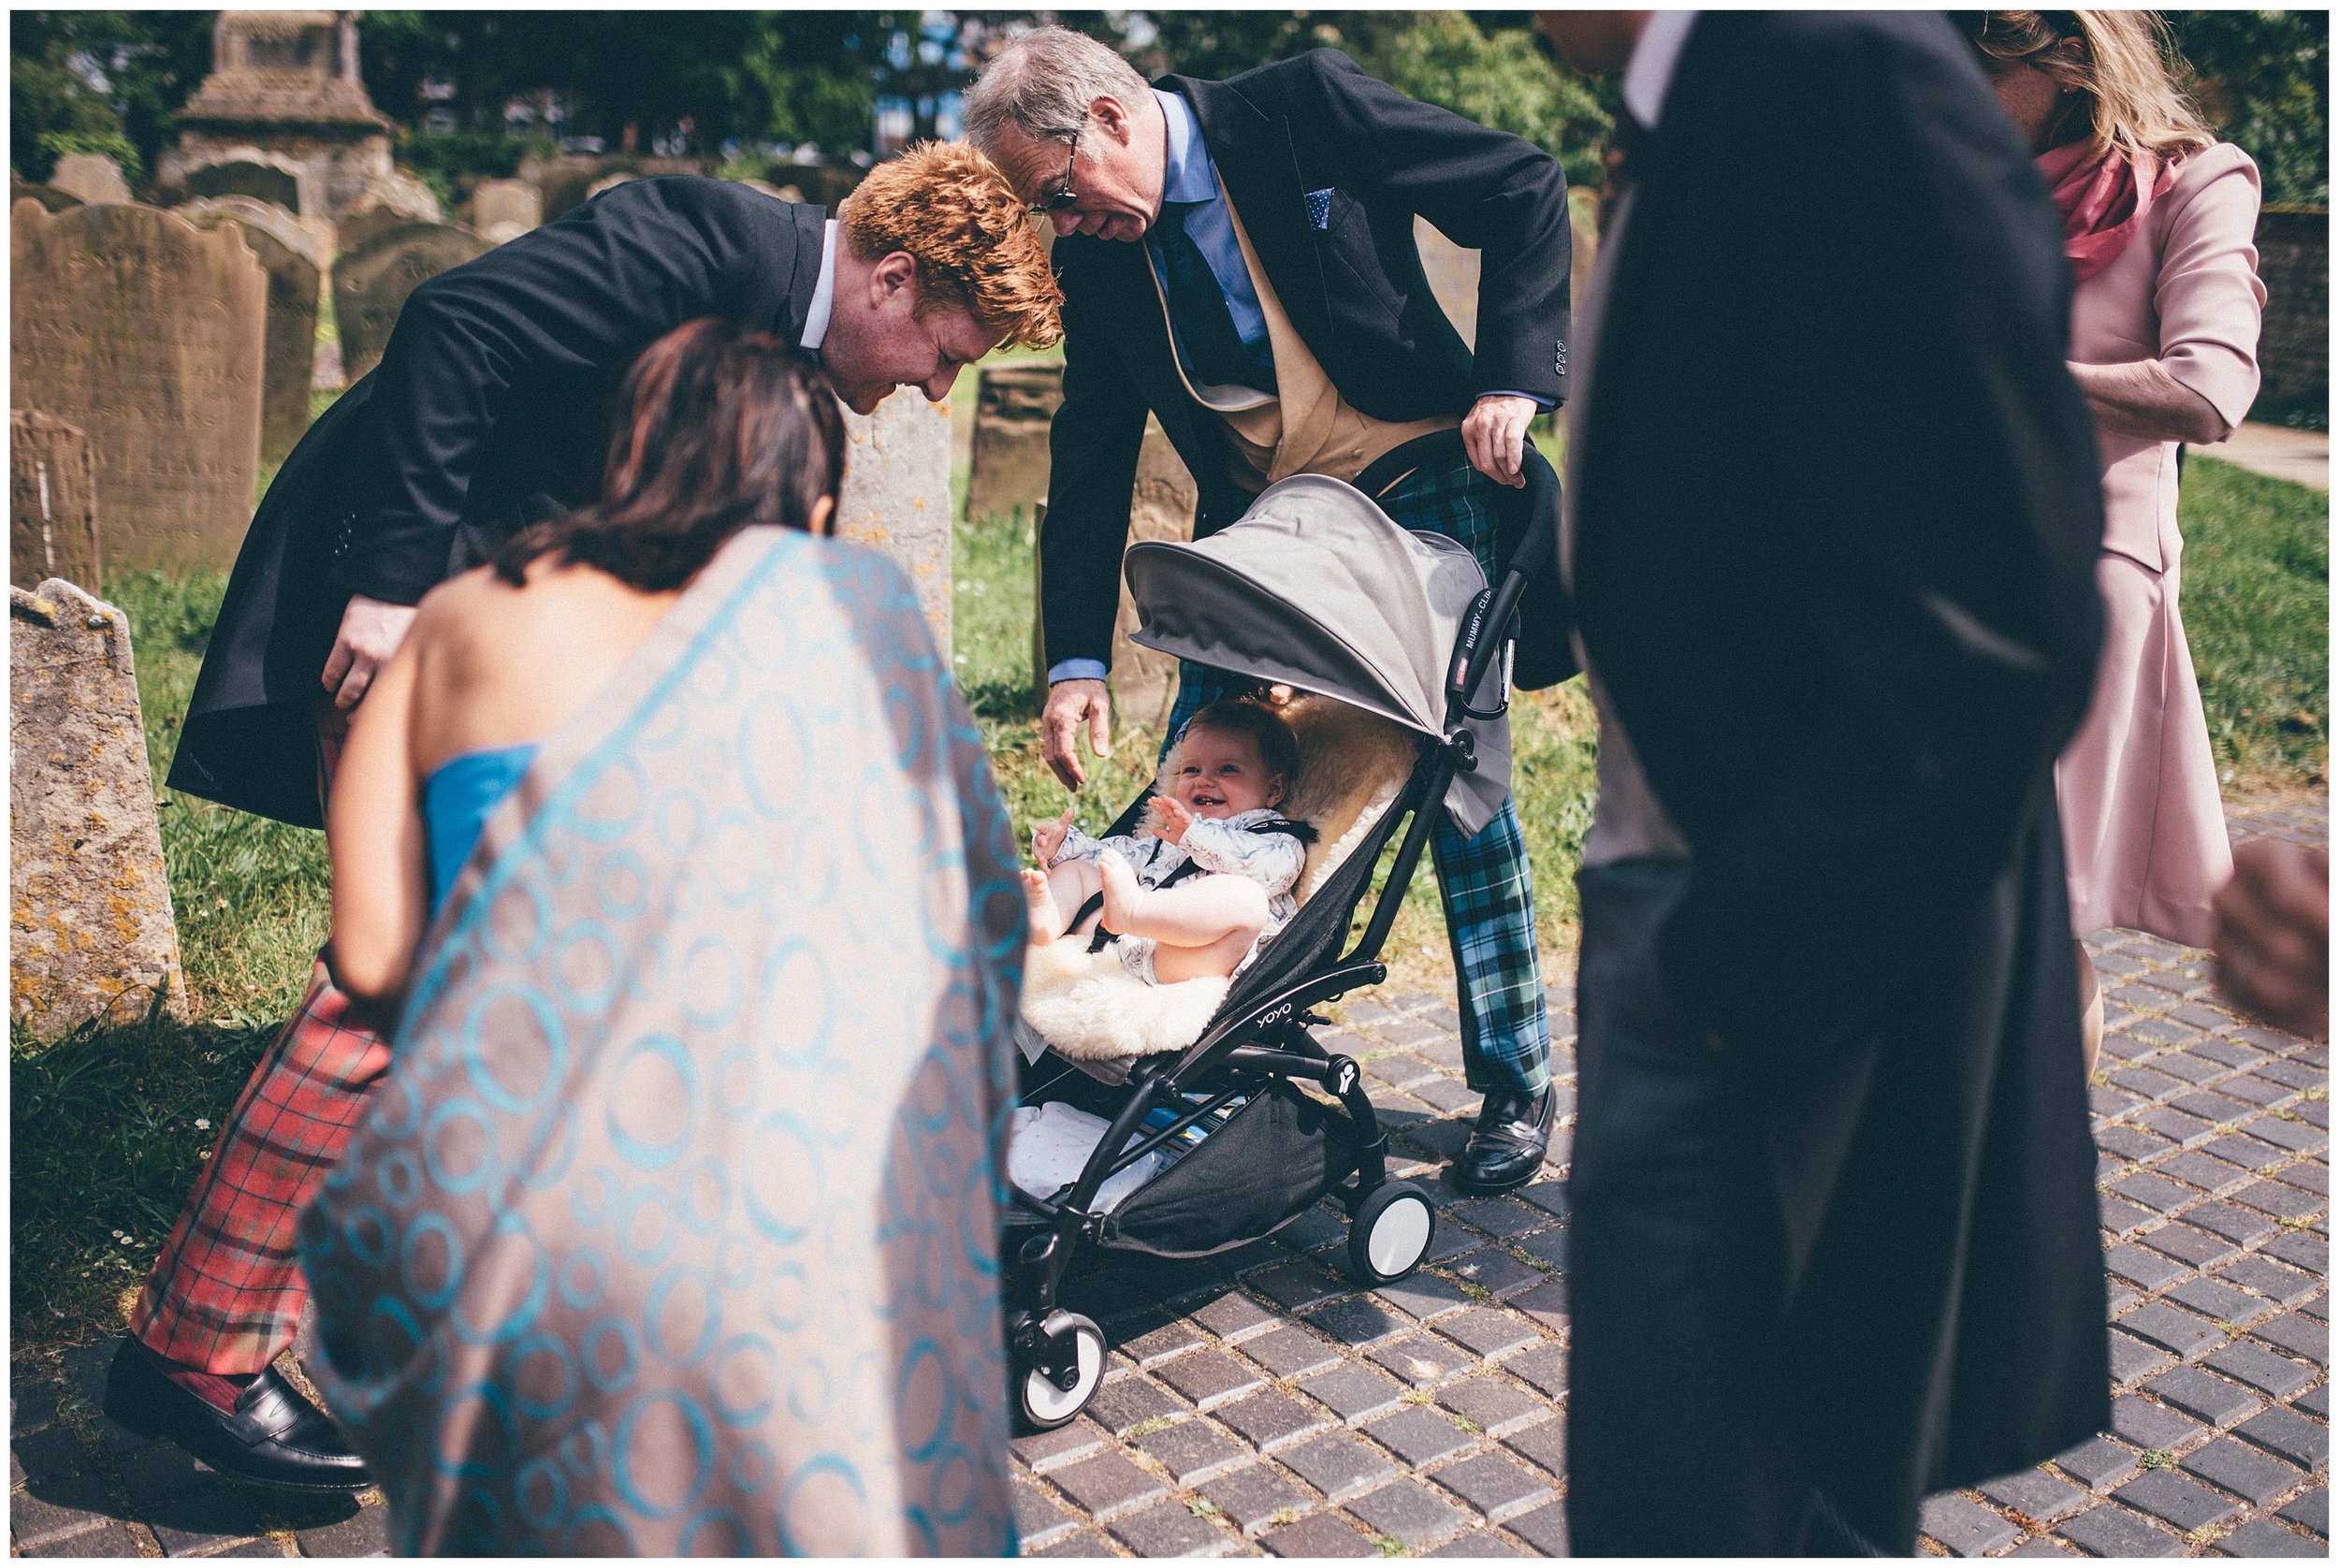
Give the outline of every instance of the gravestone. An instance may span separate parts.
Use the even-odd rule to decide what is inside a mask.
[[[1045,499],[1050,470],[1048,439],[1051,419],[1062,400],[1062,364],[1022,362],[985,368],[981,373],[971,453],[966,518],[973,524],[1034,516],[1037,505]]]
[[[186,1000],[137,691],[126,617],[66,581],[51,579],[36,592],[10,588],[11,1017],[35,1038],[51,1040],[86,1023],[129,1024],[156,1010],[183,1021]]]
[[[50,181],[51,186],[71,195],[85,203],[126,203],[135,199],[117,162],[104,153],[80,152],[59,155]]]
[[[950,653],[952,588],[951,420],[947,403],[930,405],[915,388],[903,388],[891,395],[867,417],[844,410],[848,439],[846,474],[837,508],[836,534],[883,549],[908,574],[946,659]]]
[[[268,275],[260,457],[264,466],[281,462],[308,428],[314,371],[321,269],[314,239],[298,220],[280,208],[241,195],[196,200],[174,210],[200,227],[237,226]]]
[[[1416,245],[1434,297],[1465,342],[1475,346],[1480,267],[1479,252],[1456,245],[1424,218],[1416,217],[1415,227]],[[1588,187],[1573,187],[1569,194],[1571,312],[1576,308],[1592,273],[1597,245],[1597,192]]]
[[[543,219],[543,196],[536,187],[521,180],[501,179],[482,181],[472,193],[470,202],[471,226],[491,244],[499,244],[541,225]]]
[[[101,584],[103,563],[96,517],[94,454],[85,431],[38,411],[18,410],[10,414],[11,488],[9,573],[11,584],[30,588],[51,577],[95,588]]]
[[[88,205],[53,215],[29,200],[13,210],[10,407],[40,410],[87,431],[108,511],[107,563],[113,568],[182,567],[231,559],[252,514],[258,464],[268,278],[238,228],[201,229],[170,213],[137,205]]]
[[[361,249],[385,233],[417,220],[393,208],[376,205],[369,207],[340,221],[336,230],[339,253],[345,254]]]
[[[345,377],[353,383],[377,365],[405,300],[417,285],[439,273],[476,258],[493,247],[470,230],[436,224],[404,223],[378,232],[356,249],[344,251],[333,269],[332,291]]]
[[[1130,635],[1140,622],[1124,576],[1117,585],[1119,597],[1108,684],[1111,697],[1116,733],[1136,726],[1158,731],[1166,725],[1176,698],[1178,661],[1170,655],[1135,644]],[[1128,541],[1191,539],[1198,504],[1198,490],[1190,473],[1156,421],[1149,416],[1132,495]],[[1044,700],[1049,662],[1044,646],[1038,559],[1035,554],[1034,684]],[[1037,507],[1040,527],[1045,528],[1045,502]]]
[[[322,191],[304,191],[304,170],[296,161],[253,152],[187,170],[182,186],[189,199],[240,196],[278,206],[296,215],[318,215],[323,206]]]
[[[32,184],[16,178],[11,174],[11,210],[16,201],[29,199],[36,201],[45,209],[53,212],[66,210],[82,204],[80,197],[49,184]]]

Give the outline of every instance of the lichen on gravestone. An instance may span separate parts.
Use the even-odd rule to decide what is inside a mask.
[[[10,903],[11,1019],[35,1039],[51,1040],[94,1021],[119,1026],[158,1012],[184,1020],[186,998],[132,661],[128,622],[123,612],[67,582],[50,578],[35,591],[10,588]]]
[[[846,410],[847,470],[837,505],[837,535],[882,549],[908,575],[944,658],[952,656],[952,530],[951,484],[951,420],[948,403],[929,404],[915,388],[905,387],[889,396],[866,417]]]

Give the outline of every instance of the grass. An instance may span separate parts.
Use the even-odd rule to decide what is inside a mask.
[[[2220,772],[2226,783],[2321,784],[2328,778],[2330,501],[2325,494],[2188,452],[2178,507],[2185,543],[2180,604]]]
[[[159,790],[225,581],[219,572],[175,578],[151,573],[116,574],[106,589],[129,616],[166,854],[196,1023],[87,1032],[47,1046],[12,1038],[11,1321],[18,1345],[86,1339],[117,1326],[260,1052],[305,988],[311,959],[326,935],[328,888],[323,838]],[[2188,457],[2182,514],[2187,543],[2183,604],[2222,764],[2238,779],[2318,785],[2327,768],[2327,498],[2201,457]],[[1032,666],[1033,541],[1028,522],[960,529],[956,542],[955,666],[1020,831],[1062,810],[1068,796],[1039,762]],[[1538,930],[1553,979],[1575,945],[1574,872],[1591,817],[1596,738],[1579,682],[1552,692],[1522,694],[1514,708],[1515,780],[1538,892]],[[1451,974],[1432,878],[1426,865],[1411,888],[1388,950],[1393,990],[1433,990]],[[1142,787],[1161,737],[1143,731],[1124,735],[1081,795],[1082,822],[1101,826]],[[1556,460],[1556,433],[1536,432]]]

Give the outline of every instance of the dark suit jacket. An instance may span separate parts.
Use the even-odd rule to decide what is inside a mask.
[[[1690,888],[1661,938],[1662,969],[1677,1005],[1724,1039],[1776,1160],[1796,1285],[1778,1328],[1781,1363],[1823,1486],[1879,1542],[1907,1542],[1923,1491],[2018,1469],[2095,1431],[2107,1415],[2103,1294],[2070,940],[2050,770],[2088,703],[2101,625],[2092,570],[2102,524],[2092,425],[2064,366],[2070,289],[2056,214],[1967,50],[1936,14],[1704,13],[1696,22],[1636,181],[1583,397],[1574,590],[1581,636],[1662,806],[1693,849]]]
[[[1564,400],[1571,247],[1564,175],[1555,161],[1524,140],[1403,96],[1335,51],[1321,50],[1216,82],[1168,76],[1158,85],[1191,101],[1210,154],[1291,323],[1346,401],[1371,417],[1396,422],[1465,413],[1481,392],[1508,390]],[[1048,514],[1040,546],[1047,660],[1110,659],[1130,501],[1147,411],[1155,413],[1199,485],[1198,536],[1235,520],[1252,497],[1232,481],[1223,421],[1188,396],[1174,363],[1144,243],[1062,238],[1053,250],[1065,296],[1065,399],[1052,427]],[[1435,303],[1412,233],[1416,213],[1483,256],[1475,357]],[[1330,189],[1328,227],[1312,226],[1305,196]]]
[[[824,210],[778,201],[733,181],[664,177],[623,183],[550,224],[422,283],[408,298],[379,366],[341,397],[287,457],[257,511],[234,569],[168,777],[169,787],[300,825],[319,826],[313,715],[323,668],[350,594],[411,604],[441,581],[487,559],[520,529],[595,499],[606,457],[615,393],[640,350],[683,322],[712,314],[798,342],[819,273]]]

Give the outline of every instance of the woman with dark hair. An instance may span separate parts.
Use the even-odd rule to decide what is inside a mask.
[[[1006,1100],[1023,919],[1007,813],[906,578],[880,556],[825,535],[843,470],[842,423],[823,373],[777,340],[705,318],[661,338],[633,366],[598,503],[518,534],[494,561],[433,589],[355,721],[330,806],[334,980],[395,1029],[394,1066],[300,1231],[323,1335],[319,1382],[392,1506],[396,1548],[423,1554],[996,1554],[1010,1546],[992,1163]]]
[[[2074,933],[2127,926],[2201,949],[2213,940],[2212,898],[2232,873],[2213,751],[2178,605],[2182,538],[2176,522],[2180,445],[2221,443],[2244,417],[2259,385],[2255,353],[2266,293],[2255,270],[2259,178],[2248,154],[2216,137],[2172,80],[2164,26],[2150,11],[1954,12],[2064,217],[2065,251],[2075,278],[2070,366],[2097,425],[2107,524],[2097,576],[2107,606],[2102,658],[2088,718],[2057,763],[2056,781]],[[2085,945],[2077,950],[2090,1071],[2100,1038],[2103,1001]]]

